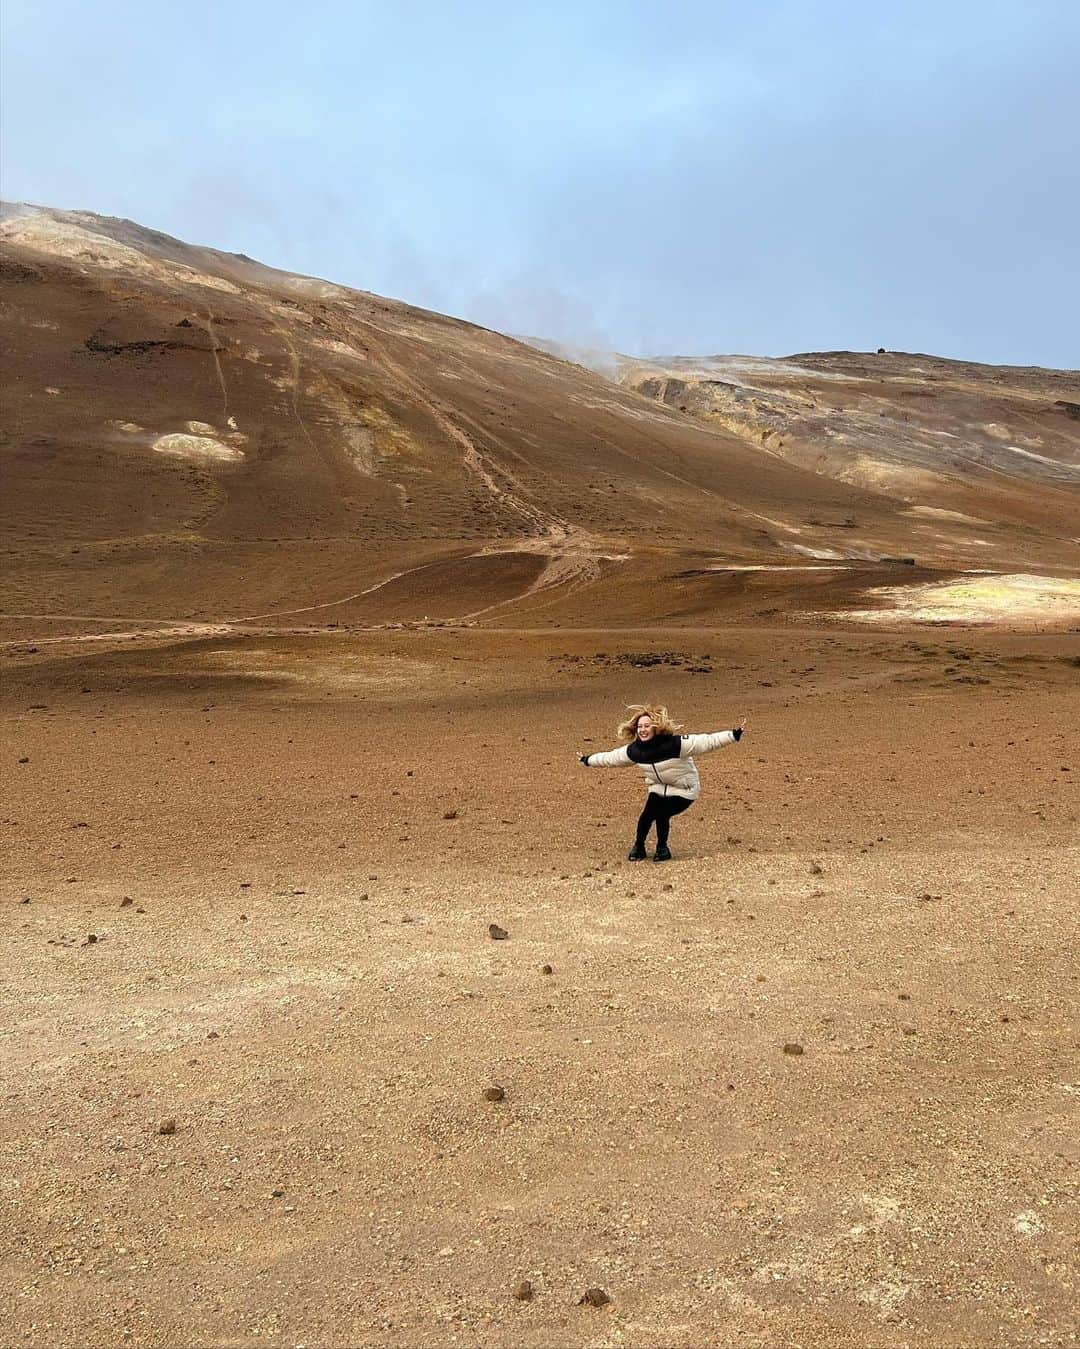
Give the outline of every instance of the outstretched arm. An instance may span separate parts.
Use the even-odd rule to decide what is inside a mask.
[[[628,746],[622,746],[614,750],[579,756],[581,763],[585,766],[603,766],[607,767],[628,765],[632,762],[628,756]]]
[[[681,741],[680,758],[686,758],[693,755],[706,753],[719,748],[736,743],[741,739],[744,730],[745,722],[734,729],[705,734],[682,736]]]

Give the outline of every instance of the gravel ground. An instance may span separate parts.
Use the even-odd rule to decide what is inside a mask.
[[[88,655],[73,644],[14,654],[5,664],[0,1278],[10,1297],[0,1343],[22,1346],[702,1346],[1031,1346],[1075,1343],[1077,1020],[1076,673],[1068,637],[831,632],[407,632],[134,644]],[[624,861],[642,786],[637,774],[581,770],[575,754],[608,746],[624,702],[660,693],[693,731],[751,720],[743,745],[702,758],[703,800],[673,824],[671,865]]]

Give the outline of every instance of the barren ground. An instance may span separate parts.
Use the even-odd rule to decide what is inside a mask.
[[[0,1283],[9,1295],[1,1342],[21,1346],[635,1345],[1020,1346],[1074,1343],[1076,991],[1078,704],[1075,636],[944,630],[381,631],[32,644],[63,625],[25,623],[4,651],[4,852]],[[661,695],[694,731],[751,720],[744,744],[702,759],[703,799],[673,825],[673,864],[624,862],[643,788],[636,773],[581,769],[576,752],[608,746],[624,702]],[[608,1306],[577,1305],[588,1287],[605,1289]]]

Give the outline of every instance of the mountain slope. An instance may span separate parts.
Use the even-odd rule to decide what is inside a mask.
[[[946,509],[976,511],[991,524],[1009,522],[1060,531],[1064,540],[1076,533],[1077,492],[1080,476],[1080,372],[988,366],[904,353],[806,353],[781,360],[741,357],[681,358],[647,361],[619,358],[615,374],[621,385],[737,435],[797,465],[922,508],[925,515],[945,519]]]
[[[308,612],[325,621],[420,618],[585,617],[592,611],[620,621],[699,613],[726,600],[697,581],[717,561],[772,565],[819,555],[874,561],[911,552],[933,568],[1048,569],[1065,565],[1057,499],[1075,502],[1069,478],[1049,483],[1035,461],[1022,488],[974,490],[994,516],[990,526],[942,515],[929,531],[891,486],[863,473],[822,475],[810,454],[782,453],[709,405],[705,422],[686,415],[668,372],[662,393],[638,379],[628,388],[511,339],[444,316],[178,241],[122,220],[30,207],[8,207],[0,228],[0,277],[6,350],[3,467],[6,612],[231,620]],[[777,403],[805,396],[795,387],[773,391]]]

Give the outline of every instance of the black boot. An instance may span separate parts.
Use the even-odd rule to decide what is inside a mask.
[[[672,855],[667,845],[657,846],[654,857],[654,862],[664,862],[672,859]]]
[[[632,862],[647,859],[647,854],[646,849],[642,844],[635,842],[628,855],[628,860]]]

